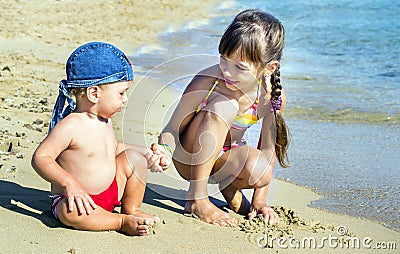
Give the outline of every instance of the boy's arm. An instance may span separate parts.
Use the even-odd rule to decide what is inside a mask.
[[[144,155],[145,155],[149,152],[151,152],[152,151],[148,148],[144,146],[139,146],[126,143],[118,141],[116,147],[116,154],[118,154],[128,149],[131,149]]]
[[[71,174],[62,168],[56,161],[57,157],[61,154],[61,152],[68,148],[72,138],[68,133],[72,133],[72,130],[68,131],[64,131],[63,124],[61,121],[41,143],[35,151],[32,157],[31,164],[37,173],[44,179],[63,188],[68,198],[68,207],[70,211],[73,211],[75,202],[80,213],[91,213],[92,207],[94,210],[97,206],[77,179]]]
[[[128,149],[135,151],[143,155],[147,162],[147,166],[151,171],[152,172],[162,172],[165,170],[162,164],[164,164],[166,155],[163,153],[144,146],[141,146],[133,145],[121,142],[117,142],[116,149],[116,155],[121,154],[119,153],[123,152]]]

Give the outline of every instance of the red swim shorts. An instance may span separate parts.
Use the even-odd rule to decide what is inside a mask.
[[[95,195],[90,195],[93,200],[97,205],[110,212],[112,212],[116,206],[120,206],[120,202],[118,199],[118,187],[117,182],[115,177],[113,181],[109,187],[106,190],[99,194]],[[58,219],[57,214],[57,208],[59,203],[66,197],[65,193],[61,194],[55,194],[52,198],[52,204],[51,209],[54,217]]]
[[[118,187],[117,183],[116,178],[116,176],[110,186],[106,190],[99,194],[95,195],[90,195],[94,202],[101,207],[106,210],[111,212],[113,211],[115,207],[120,205],[120,201],[118,199]]]

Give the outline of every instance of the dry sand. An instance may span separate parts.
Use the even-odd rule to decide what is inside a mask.
[[[157,44],[157,34],[172,26],[177,27],[192,19],[207,19],[215,6],[216,1],[133,1],[2,1],[0,13],[0,85],[0,253],[275,253],[294,252],[307,253],[311,252],[332,253],[396,253],[396,250],[379,250],[371,248],[379,242],[393,242],[399,247],[400,234],[377,223],[322,211],[308,206],[311,201],[321,197],[310,190],[278,180],[273,180],[268,202],[273,205],[281,218],[280,226],[272,228],[264,224],[261,220],[247,221],[241,217],[238,227],[220,227],[209,225],[182,214],[184,201],[167,198],[159,194],[169,192],[184,197],[185,187],[175,185],[165,179],[176,174],[173,168],[165,174],[149,177],[149,187],[142,210],[160,216],[164,222],[154,228],[154,234],[148,237],[130,237],[114,232],[85,232],[65,228],[53,219],[50,214],[49,184],[39,177],[30,166],[30,159],[33,151],[46,134],[51,111],[57,92],[58,81],[64,77],[64,63],[69,55],[78,45],[91,41],[106,41],[116,45],[130,56],[141,46]],[[273,248],[263,248],[265,241],[257,242],[266,233],[271,237],[283,237],[287,240],[279,246],[277,239],[273,243]],[[336,237],[340,237],[337,232],[344,229],[348,230],[342,239],[351,238],[350,249],[343,243],[329,242]],[[166,91],[167,95],[159,105],[169,104],[171,99],[180,95],[171,91]],[[321,248],[309,250],[308,244],[314,237]],[[115,121],[118,136],[121,136],[121,114]],[[158,129],[145,134],[149,140],[154,139]],[[305,239],[305,248],[289,246]],[[220,205],[224,204],[220,195],[214,195],[213,200]],[[322,247],[320,240],[327,237]],[[360,239],[360,248],[354,245]],[[160,107],[159,112],[163,113],[164,108]]]

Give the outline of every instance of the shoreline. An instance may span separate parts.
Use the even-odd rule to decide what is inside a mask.
[[[141,8],[139,12],[129,12],[125,20],[117,14],[126,12],[128,1],[113,2],[100,4],[96,1],[84,1],[80,6],[68,6],[69,1],[38,1],[26,2],[24,8],[19,8],[16,0],[1,11],[1,24],[7,24],[0,37],[2,59],[0,59],[0,81],[2,88],[0,92],[1,155],[0,180],[0,249],[6,252],[31,253],[86,253],[95,251],[101,253],[240,253],[264,253],[268,251],[257,245],[257,238],[262,236],[266,226],[259,223],[252,228],[244,224],[239,227],[219,227],[206,224],[182,214],[184,201],[167,198],[157,194],[169,191],[181,196],[185,190],[166,181],[165,176],[149,174],[155,179],[150,179],[142,210],[161,216],[164,222],[155,228],[155,234],[148,237],[128,237],[116,232],[90,232],[73,230],[63,227],[50,216],[49,184],[39,177],[29,164],[32,153],[47,131],[47,124],[57,92],[57,83],[64,75],[64,62],[72,50],[89,38],[106,40],[116,45],[129,55],[143,43],[156,43],[157,34],[162,32],[159,26],[172,22],[178,25],[195,17],[206,18],[207,8],[214,5],[214,1],[199,4],[176,1],[170,1],[155,8],[151,1],[140,1],[128,6]],[[337,236],[334,228],[344,224],[351,235],[361,238],[369,237],[376,241],[397,242],[400,234],[377,223],[344,215],[332,214],[307,205],[319,195],[304,187],[274,179],[271,188],[268,202],[282,211],[282,227],[271,229],[272,234],[283,232],[285,237],[314,237],[320,239],[330,234]],[[139,125],[135,124],[130,131],[120,124],[121,118],[115,118],[116,135],[136,139],[134,135],[143,136]],[[176,93],[166,90],[166,95],[154,110],[154,115],[165,114],[167,107],[161,106],[170,104]],[[143,141],[155,139],[159,123],[154,117],[155,121],[145,123],[150,127]],[[77,11],[89,19],[101,20],[104,31],[99,30],[96,22],[86,22],[83,30],[81,21],[71,13]],[[290,252],[309,253],[309,249],[283,249],[274,245],[273,252]],[[325,248],[333,253],[343,253],[342,248]],[[114,17],[107,20],[103,15],[112,9]],[[152,96],[151,90],[141,96],[143,100]],[[366,253],[365,247],[348,252]],[[165,173],[175,177],[176,171],[172,168]],[[215,195],[213,201],[223,203],[221,196]],[[68,17],[70,21],[63,23],[63,17]],[[115,17],[121,18],[117,27]],[[97,4],[99,9],[89,8]],[[28,19],[31,26],[25,27]],[[295,211],[298,216],[294,216],[290,211]],[[136,45],[130,43],[137,38]],[[159,22],[146,22],[153,19]],[[35,14],[29,19],[29,13]],[[157,81],[150,81],[156,86]],[[141,15],[147,19],[142,21]],[[246,191],[244,195],[252,195]],[[165,19],[172,16],[172,20]]]
[[[324,198],[324,194],[320,192],[316,191],[316,187],[305,186],[297,183],[293,181],[280,177],[274,176],[274,179],[280,182],[293,185],[300,188],[305,188],[305,189],[310,191],[315,194],[317,198],[310,201],[311,202],[306,205],[309,207],[314,209],[323,211],[327,213],[339,216],[344,216],[352,218],[377,224],[382,226],[390,230],[395,232],[400,233],[400,231],[396,230],[395,228],[391,228],[389,225],[385,225],[385,223],[383,222],[378,221],[362,217],[350,215],[343,212],[329,210],[329,209],[315,205],[311,203],[314,202]]]

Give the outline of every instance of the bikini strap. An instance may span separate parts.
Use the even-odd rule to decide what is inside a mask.
[[[255,102],[257,105],[259,102],[260,90],[262,86],[262,77],[261,79],[260,77],[259,82],[257,93],[257,96]]]
[[[208,99],[211,94],[215,88],[219,83],[220,78],[216,79],[213,85],[206,96],[198,106],[195,112],[196,113],[197,113],[207,105]]]
[[[195,112],[196,113],[197,113],[207,105],[208,99],[211,94],[214,90],[217,85],[219,84],[220,78],[219,76],[218,78],[214,83],[210,90],[208,92],[206,96],[198,106]],[[259,85],[257,91],[257,96],[255,102],[255,104],[258,104],[259,102],[260,88],[261,90],[262,84],[262,78],[260,78],[259,83]]]

